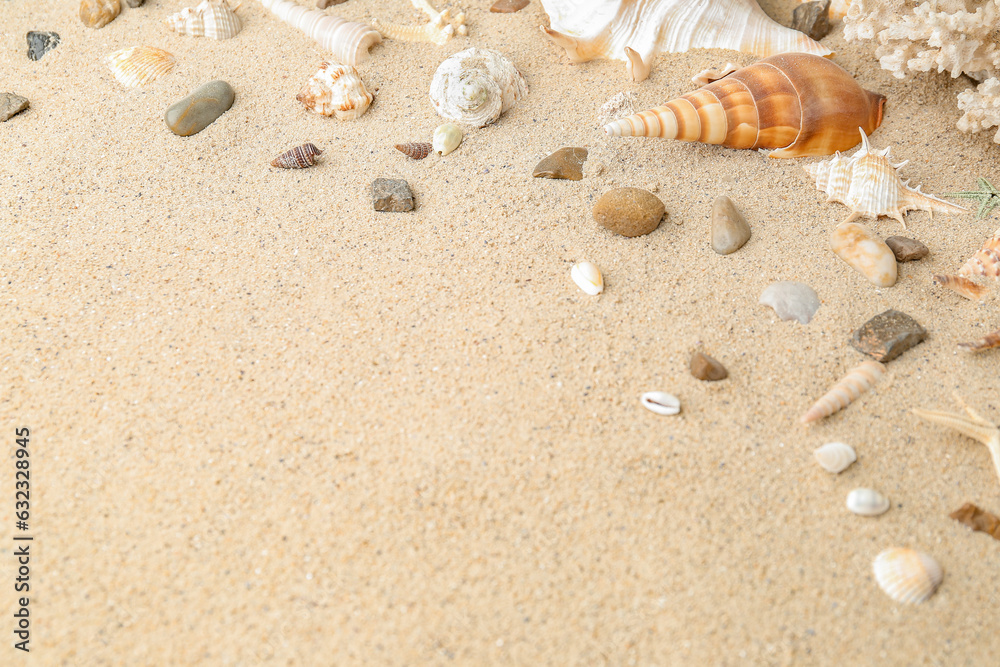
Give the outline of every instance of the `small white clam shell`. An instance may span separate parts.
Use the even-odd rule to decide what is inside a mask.
[[[813,454],[820,466],[829,472],[834,473],[839,473],[846,469],[857,460],[856,453],[852,447],[842,442],[830,442],[814,450]]]
[[[571,270],[571,277],[580,289],[589,295],[598,295],[603,291],[604,287],[603,277],[597,266],[590,262],[584,261],[574,265]]]
[[[680,401],[674,396],[668,393],[660,391],[653,391],[642,394],[641,399],[642,405],[651,411],[657,414],[666,416],[675,415],[680,412]]]
[[[853,490],[848,494],[846,502],[847,508],[854,513],[863,516],[876,516],[884,513],[890,508],[890,501],[882,494],[875,490],[867,488],[859,488]]]
[[[929,555],[907,548],[891,548],[879,553],[873,564],[874,575],[879,586],[893,599],[900,602],[918,604],[929,598],[940,584],[943,578],[943,573],[939,564]]]
[[[441,156],[446,155],[455,150],[462,142],[464,134],[461,128],[457,125],[453,123],[445,123],[435,129],[432,140],[433,150]]]

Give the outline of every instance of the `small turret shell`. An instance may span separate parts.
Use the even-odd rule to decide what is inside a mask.
[[[870,360],[863,362],[847,374],[843,379],[838,382],[805,413],[801,419],[801,423],[809,423],[833,414],[844,408],[873,386],[885,373],[885,366],[879,362]]]
[[[307,168],[315,165],[317,156],[321,155],[323,151],[311,143],[307,143],[288,150],[280,154],[271,161],[271,165],[278,168],[295,169]]]

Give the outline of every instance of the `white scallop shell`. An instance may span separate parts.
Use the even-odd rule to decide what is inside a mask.
[[[603,278],[597,266],[590,262],[585,261],[575,264],[571,270],[571,277],[580,289],[589,295],[598,295],[603,291],[604,287]]]
[[[891,548],[879,553],[873,564],[874,574],[879,586],[893,599],[900,602],[918,604],[929,598],[940,584],[943,578],[943,573],[939,564],[929,555],[908,548]]]
[[[233,9],[229,7],[226,0],[222,0],[217,4],[213,4],[208,0],[204,0],[194,8],[188,7],[168,17],[165,21],[171,29],[181,34],[196,36],[204,36],[218,40],[228,39],[237,35],[242,28],[241,21]]]
[[[373,96],[367,90],[355,66],[324,62],[319,70],[307,82],[296,98],[312,111],[327,116],[335,115],[339,120],[353,120],[363,115],[373,100]]]
[[[309,10],[289,0],[261,0],[261,3],[282,21],[304,32],[318,43],[320,47],[333,53],[335,61],[349,65],[356,65],[364,61],[369,55],[368,51],[372,46],[381,42],[382,36],[368,25],[345,20],[341,18],[315,9]]]
[[[846,505],[849,510],[854,513],[863,516],[876,516],[885,513],[890,508],[890,501],[882,494],[875,490],[867,488],[859,488],[851,491],[848,495],[846,501]]]
[[[446,155],[455,150],[461,143],[463,139],[463,133],[461,128],[457,125],[453,123],[445,123],[436,128],[433,134],[432,144],[433,150],[441,156]]]
[[[681,408],[679,399],[668,393],[660,391],[653,391],[642,394],[641,399],[641,404],[651,411],[657,414],[667,416],[679,414]]]
[[[115,78],[123,85],[127,87],[134,87],[144,85],[167,73],[174,67],[175,59],[169,52],[154,47],[142,46],[124,48],[106,56],[106,61]]]
[[[447,119],[476,127],[482,127],[495,121],[505,112],[514,106],[528,91],[526,82],[512,62],[500,53],[492,50],[470,47],[451,56],[438,67],[431,84],[430,97],[438,114]]]
[[[813,454],[820,466],[829,472],[834,473],[839,473],[846,469],[857,460],[856,453],[852,447],[842,442],[830,442],[814,450]]]

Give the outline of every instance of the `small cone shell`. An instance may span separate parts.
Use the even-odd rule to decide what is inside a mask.
[[[878,584],[886,594],[896,601],[911,604],[918,604],[928,599],[935,591],[943,579],[943,573],[939,564],[929,555],[911,549],[901,548],[893,548],[881,552],[876,558],[873,564],[874,575]]]
[[[1000,330],[997,330],[976,341],[964,343],[959,343],[958,346],[973,352],[978,352],[1000,347]]]
[[[291,149],[280,154],[272,160],[271,165],[278,168],[295,169],[307,168],[316,164],[315,158],[323,153],[323,151],[310,142]]]
[[[396,144],[395,148],[412,159],[420,160],[426,158],[430,153],[433,145],[429,142],[408,142],[401,144]]]
[[[873,361],[865,361],[850,372],[841,380],[837,383],[806,412],[801,419],[801,423],[809,423],[833,414],[844,408],[873,386],[885,374],[885,366],[879,362]]]
[[[121,84],[127,87],[135,87],[147,84],[172,70],[175,60],[172,54],[161,49],[145,46],[137,46],[119,50],[107,56],[106,60],[112,73]]]

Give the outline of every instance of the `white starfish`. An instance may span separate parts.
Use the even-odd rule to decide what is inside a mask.
[[[965,403],[956,395],[956,399],[965,410],[968,416],[949,412],[914,409],[911,411],[919,417],[940,425],[946,426],[980,442],[989,449],[998,478],[1000,481],[1000,428],[995,424],[985,419]]]

